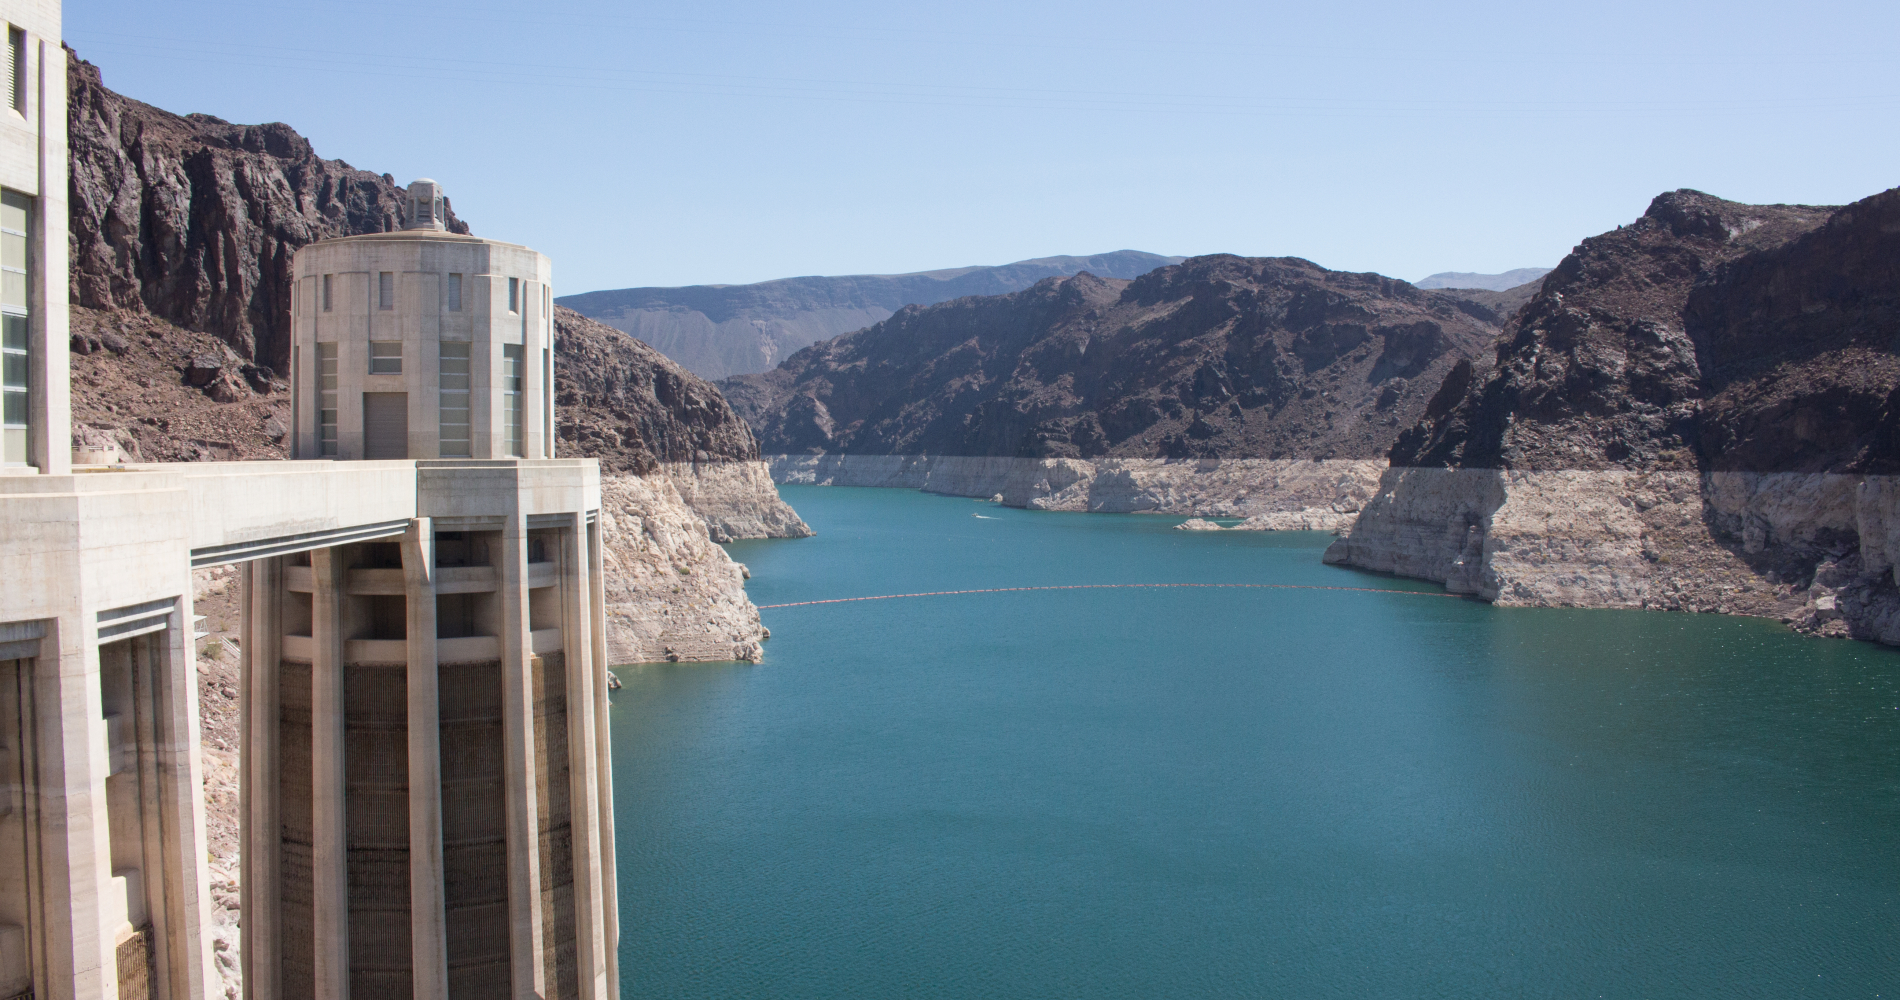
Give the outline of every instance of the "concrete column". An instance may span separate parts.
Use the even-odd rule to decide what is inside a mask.
[[[315,995],[319,1000],[347,1000],[349,993],[347,883],[347,825],[345,819],[345,733],[341,604],[346,569],[336,548],[313,550],[313,642],[311,738],[313,817],[312,853]]]
[[[36,909],[44,916],[45,983],[47,996],[117,999],[116,951],[111,928],[105,927],[102,904],[111,887],[109,825],[104,781],[108,773],[96,635],[75,603],[73,613],[59,617],[43,646],[50,654],[36,658],[34,693],[39,735],[37,749],[40,862],[45,884],[43,905]]]
[[[576,920],[578,977],[582,1000],[617,1000],[607,990],[599,803],[598,730],[594,712],[596,680],[592,654],[590,553],[585,512],[575,512],[563,539],[561,558],[562,631],[565,665],[571,822],[574,860],[573,891]]]
[[[207,863],[208,838],[203,793],[204,785],[196,644],[191,582],[188,570],[181,577],[182,596],[154,668],[160,738],[157,766],[166,866],[162,907],[171,926],[161,943],[173,958],[172,997],[181,1000],[203,996],[220,980],[209,934],[211,901]]]
[[[66,475],[71,470],[70,343],[68,261],[70,251],[68,242],[67,57],[58,38],[33,38],[37,58],[30,59],[36,78],[29,85],[36,99],[33,103],[37,119],[39,197],[28,237],[35,250],[34,275],[30,291],[30,405],[34,410],[30,435],[34,461],[43,474]]]
[[[241,647],[240,778],[242,843],[241,848],[241,954],[245,995],[252,1000],[281,996],[281,934],[279,926],[281,863],[279,689],[283,623],[284,566],[280,556],[243,563],[242,576],[245,625]]]
[[[402,542],[407,618],[407,707],[411,912],[414,1000],[447,1000],[447,944],[443,893],[442,820],[437,639],[437,610],[431,518],[412,519]]]
[[[585,529],[587,559],[589,568],[588,587],[591,662],[589,666],[594,679],[593,700],[597,738],[594,743],[598,792],[599,852],[603,891],[602,923],[607,997],[621,997],[617,966],[618,932],[616,840],[615,836],[610,721],[607,677],[611,666],[607,638],[604,590],[603,547],[598,524]]]
[[[512,992],[516,1000],[538,1000],[546,995],[547,970],[542,960],[545,929],[542,922],[539,841],[539,796],[534,737],[534,702],[527,566],[527,533],[524,515],[517,511],[509,515],[501,537],[499,602],[502,627],[500,639],[503,682],[504,738]]]

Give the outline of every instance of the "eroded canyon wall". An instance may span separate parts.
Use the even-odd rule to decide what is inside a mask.
[[[1900,643],[1900,609],[1893,555],[1900,546],[1900,490],[1892,474],[1900,468],[1900,365],[1894,355],[1900,308],[1900,191],[1889,191],[1841,209],[1739,205],[1690,191],[1661,195],[1638,222],[1583,242],[1506,330],[1488,375],[1443,388],[1421,421],[1398,439],[1389,469],[1349,535],[1329,549],[1327,561],[1433,580],[1502,604],[1658,608],[1777,617],[1804,631]]]

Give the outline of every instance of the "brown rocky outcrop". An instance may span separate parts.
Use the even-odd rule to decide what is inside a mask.
[[[555,309],[555,388],[559,453],[599,458],[603,473],[649,474],[668,464],[757,461],[760,451],[752,433],[715,388],[645,344],[620,331],[557,305]]]
[[[1900,302],[1900,195],[1897,189],[1840,209],[1741,205],[1686,190],[1660,196],[1638,222],[1583,242],[1505,330],[1490,374],[1454,371],[1422,418],[1392,449],[1392,468],[1328,561],[1440,580],[1449,588],[1507,604],[1642,607],[1779,616],[1806,631],[1900,642],[1900,593],[1894,570],[1900,547],[1900,480],[1895,480]]]
[[[290,261],[296,249],[320,239],[401,228],[403,197],[395,179],[317,156],[308,141],[286,124],[238,125],[205,114],[177,115],[117,94],[104,86],[100,69],[68,50],[70,176],[71,302],[94,309],[147,311],[183,328],[215,334],[247,361],[281,374],[288,369]],[[450,212],[449,229],[464,234],[469,228]]]
[[[1691,291],[1684,309],[1684,326],[1696,347],[1706,399],[1699,415],[1699,443],[1711,469],[1730,471],[1900,474],[1900,361],[1895,342],[1900,323],[1900,188],[1862,200],[1835,213],[1822,225],[1781,246],[1734,260]]]
[[[1696,349],[1684,327],[1683,310],[1693,287],[1731,260],[1782,244],[1823,223],[1831,209],[1802,206],[1749,206],[1690,191],[1660,195],[1637,222],[1586,240],[1555,269],[1498,342],[1489,377],[1473,378],[1461,372],[1439,387],[1439,400],[1398,439],[1391,455],[1395,465],[1525,469],[1696,469],[1696,417],[1703,387]]]
[[[1385,276],[1328,271],[1306,260],[1213,255],[1161,268],[1129,282],[1083,274],[1045,280],[1021,292],[906,308],[882,323],[803,349],[771,373],[727,379],[720,386],[757,432],[767,454],[995,456],[1029,459],[1158,458],[1350,459],[1382,456],[1399,432],[1416,420],[1450,368],[1489,347],[1503,318],[1496,306],[1457,292],[1424,291]]]

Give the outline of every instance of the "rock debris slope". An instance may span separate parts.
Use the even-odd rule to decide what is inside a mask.
[[[1326,473],[1335,483],[1319,507],[1352,506],[1351,494],[1369,495],[1387,448],[1421,413],[1447,372],[1491,345],[1514,294],[1425,291],[1382,275],[1335,272],[1295,258],[1256,259],[1217,255],[1195,258],[1128,281],[1083,274],[1044,281],[1022,292],[906,308],[881,324],[804,349],[769,374],[728,378],[720,386],[754,428],[782,480],[852,483],[881,479],[1056,509],[1144,510],[1230,514],[1261,513],[1292,464],[1347,463]]]
[[[1025,288],[1046,277],[1071,275],[1086,270],[1107,277],[1131,278],[1182,259],[1128,250],[1105,254],[1039,258],[998,266],[965,267],[907,274],[796,277],[743,285],[632,288],[592,292],[563,297],[557,302],[635,336],[708,380],[767,371],[801,347],[884,320],[907,304],[927,305],[965,296],[1001,294]]]
[[[1894,482],[1900,363],[1894,355],[1900,320],[1900,191],[1889,191],[1842,208],[1742,205],[1688,190],[1661,195],[1635,223],[1584,241],[1557,269],[1501,337],[1491,371],[1452,372],[1419,422],[1395,442],[1391,468],[1351,533],[1328,552],[1328,560],[1444,581],[1448,587],[1507,604],[1642,607],[1731,612],[1779,617],[1804,630],[1900,642],[1892,553],[1900,552],[1900,496]]]

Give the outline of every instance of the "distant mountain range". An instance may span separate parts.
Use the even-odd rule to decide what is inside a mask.
[[[1442,289],[1447,288],[1501,291],[1512,289],[1542,278],[1550,272],[1550,268],[1520,268],[1497,274],[1486,274],[1466,272],[1442,272],[1431,275],[1415,283],[1417,287],[1424,289]]]
[[[718,384],[736,411],[751,424],[766,454],[936,455],[1041,458],[1378,458],[1420,417],[1450,370],[1484,356],[1512,311],[1529,298],[1529,288],[1513,292],[1426,290],[1382,275],[1335,272],[1301,259],[1211,255],[1158,269],[1131,281],[1079,275],[1045,280],[1021,292],[902,309],[885,322],[800,350],[772,372],[732,377]]]
[[[1106,279],[1130,279],[1186,259],[1129,250],[1089,256],[1052,256],[997,266],[974,266],[904,274],[795,277],[751,284],[629,288],[562,296],[557,303],[640,339],[703,378],[712,379],[769,371],[802,347],[885,320],[907,305],[930,305],[972,295],[997,295],[1023,290],[1046,278],[1070,276],[1085,271]]]

